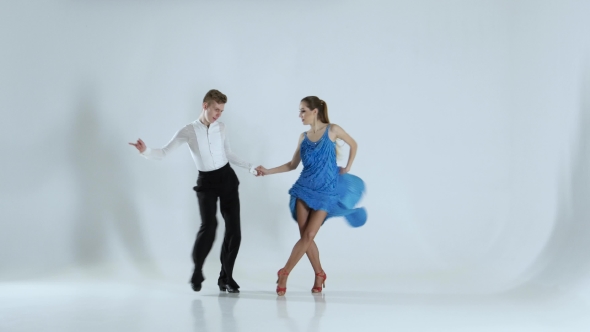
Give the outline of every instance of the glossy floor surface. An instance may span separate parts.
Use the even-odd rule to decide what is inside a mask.
[[[194,293],[184,284],[156,282],[78,281],[48,281],[24,282],[0,282],[0,332],[17,331],[200,331],[390,331],[519,331],[590,331],[590,303],[578,296],[527,290],[503,295],[423,295],[401,294],[384,290],[350,291],[326,288],[323,294],[315,295],[301,289],[290,290],[285,297],[279,297],[264,285],[251,284],[239,294],[220,293],[211,285],[205,285],[201,292]]]

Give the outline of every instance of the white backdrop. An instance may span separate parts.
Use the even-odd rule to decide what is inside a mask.
[[[297,118],[299,99],[316,94],[328,102],[331,120],[345,128],[360,144],[352,172],[365,180],[368,191],[361,204],[367,208],[370,218],[364,227],[352,230],[341,218],[328,221],[317,238],[326,271],[345,285],[377,282],[403,292],[493,292],[510,288],[532,279],[538,283],[566,285],[585,279],[589,272],[590,226],[590,66],[589,3],[580,1],[312,1],[287,2],[257,1],[0,1],[0,93],[2,156],[0,195],[0,280],[46,277],[76,271],[116,278],[132,275],[186,282],[191,272],[190,252],[199,223],[197,202],[192,187],[198,173],[185,146],[161,162],[146,161],[127,143],[141,137],[151,147],[163,146],[179,128],[197,118],[204,93],[213,87],[229,95],[223,118],[236,153],[255,164],[274,167],[290,160],[302,127]],[[296,224],[289,218],[287,191],[301,170],[259,179],[236,167],[241,183],[243,240],[235,275],[242,286],[252,280],[274,281],[272,277],[284,263],[298,235]],[[223,227],[206,265],[206,275],[214,281]],[[305,257],[295,273],[312,274]]]

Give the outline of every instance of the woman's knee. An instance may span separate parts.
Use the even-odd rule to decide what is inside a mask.
[[[305,231],[304,231],[302,235],[302,239],[305,241],[309,241],[309,242],[313,241],[317,233],[318,232],[314,231],[307,230]]]
[[[303,237],[305,230],[305,226],[303,225],[299,225],[299,228],[300,236]]]

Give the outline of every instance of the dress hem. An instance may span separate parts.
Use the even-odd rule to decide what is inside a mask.
[[[330,213],[328,209],[330,208],[326,207],[320,208],[315,208],[311,206],[310,205],[305,199],[292,194],[290,194],[291,197],[295,199],[295,201],[299,199],[300,200],[304,203],[311,209],[315,211],[323,211],[327,213],[328,214]]]

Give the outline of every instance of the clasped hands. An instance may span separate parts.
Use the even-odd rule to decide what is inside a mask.
[[[260,176],[264,176],[269,175],[269,170],[264,167],[261,165],[260,165],[254,169],[257,171],[257,177]]]

